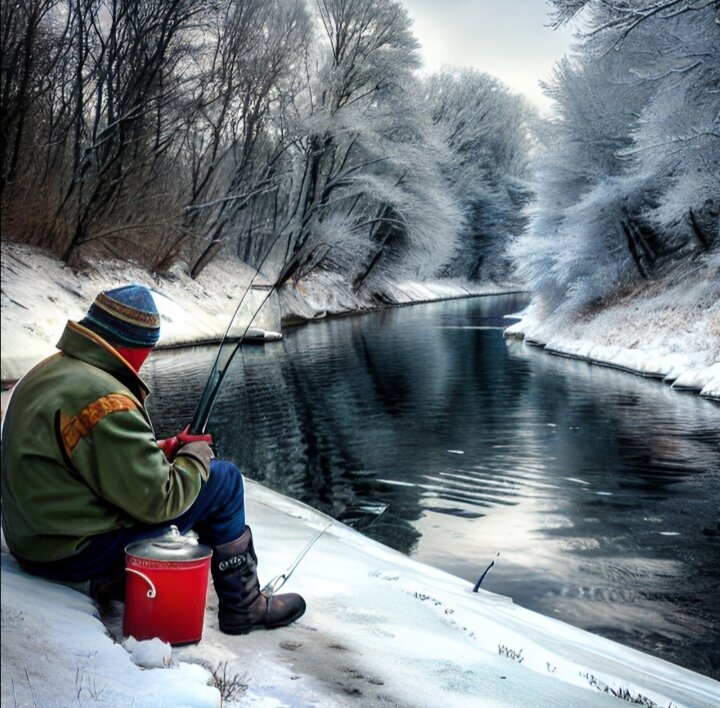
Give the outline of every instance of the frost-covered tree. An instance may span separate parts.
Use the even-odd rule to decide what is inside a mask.
[[[602,2],[556,2],[558,22],[580,13],[584,30],[575,54],[558,65],[546,91],[556,100],[557,116],[545,127],[546,150],[537,163],[537,199],[528,233],[512,247],[516,261],[544,306],[572,311],[606,297],[637,280],[654,277],[718,245],[720,153],[720,30],[712,4],[672,0],[651,3],[638,0],[614,4]]]
[[[661,251],[670,249],[684,256],[698,248],[705,251],[720,245],[720,15],[716,12],[713,23],[713,8],[707,7],[704,12],[692,11],[685,4],[686,13],[672,23],[660,17],[655,35],[657,58],[652,67],[637,70],[638,80],[654,88],[648,103],[644,106],[633,134],[633,145],[621,154],[630,161],[634,172],[654,179],[655,198],[642,215],[657,234]]]
[[[396,103],[391,105],[384,120],[377,124],[370,150],[379,158],[373,169],[354,179],[352,187],[360,196],[360,228],[370,228],[349,272],[353,273],[353,287],[357,289],[372,282],[380,273],[398,279],[409,277],[423,279],[436,275],[456,251],[463,218],[460,202],[454,194],[442,169],[446,156],[443,143],[433,125],[422,99],[422,87],[413,80]]]
[[[403,117],[392,110],[400,107],[418,62],[415,52],[418,45],[410,30],[410,22],[403,7],[393,0],[324,0],[317,4],[318,37],[313,54],[307,59],[309,79],[305,94],[291,106],[296,112],[286,117],[286,124],[295,135],[297,149],[293,157],[293,168],[286,188],[287,206],[276,229],[281,230],[285,255],[280,280],[298,276],[323,259],[334,247],[334,259],[342,258],[339,250],[348,250],[360,256],[351,245],[363,240],[358,222],[366,221],[368,192],[358,188],[359,180],[379,171],[387,170],[392,159],[383,151]],[[339,230],[347,236],[338,247],[328,241],[327,236]],[[331,215],[334,226],[329,230],[325,222]]]
[[[426,82],[427,102],[432,122],[439,132],[445,148],[443,170],[453,193],[463,209],[465,220],[457,256],[447,268],[446,273],[478,279],[482,276],[504,276],[508,270],[505,252],[511,238],[520,235],[526,224],[525,208],[530,198],[528,162],[531,148],[531,127],[535,120],[533,111],[522,97],[513,94],[497,79],[472,69],[433,75]]]

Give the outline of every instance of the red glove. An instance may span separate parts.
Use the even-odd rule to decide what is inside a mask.
[[[158,441],[158,445],[165,455],[168,461],[172,462],[180,449],[185,445],[194,442],[205,442],[211,445],[213,441],[211,434],[205,434],[193,435],[188,432],[189,424],[177,435],[171,438]]]

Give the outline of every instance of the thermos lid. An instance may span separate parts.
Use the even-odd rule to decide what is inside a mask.
[[[207,558],[212,554],[212,550],[207,546],[199,544],[197,534],[192,531],[181,535],[177,527],[173,525],[166,533],[155,537],[140,540],[125,546],[125,553],[139,558],[157,560],[180,561]]]

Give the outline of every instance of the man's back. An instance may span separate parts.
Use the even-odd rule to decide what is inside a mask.
[[[51,560],[64,557],[77,550],[78,539],[125,524],[119,514],[113,521],[108,516],[108,508],[98,504],[98,498],[71,460],[72,420],[82,425],[83,416],[90,423],[93,417],[98,418],[102,411],[93,412],[93,404],[105,400],[112,394],[122,394],[115,404],[118,410],[141,405],[132,392],[106,371],[66,354],[58,353],[40,363],[19,382],[10,399],[2,429],[2,490],[3,528],[7,542],[12,552],[29,560]]]
[[[15,555],[28,561],[53,561],[75,554],[87,538],[139,523],[164,523],[186,510],[200,490],[204,467],[188,445],[170,464],[158,445],[143,403],[148,388],[119,354],[96,334],[77,323],[69,322],[58,345],[62,352],[41,363],[20,381],[9,403],[2,434],[2,489],[3,527],[8,546]]]

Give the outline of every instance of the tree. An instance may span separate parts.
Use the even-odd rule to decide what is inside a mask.
[[[506,275],[508,268],[504,255],[508,242],[522,232],[526,224],[525,208],[531,197],[528,166],[531,147],[531,131],[536,116],[523,98],[513,94],[497,79],[472,69],[434,75],[427,80],[426,99],[432,122],[439,130],[446,148],[443,169],[452,190],[461,205],[465,215],[465,226],[460,237],[462,247],[453,263],[449,264],[447,272],[475,279],[492,275]]]
[[[411,77],[411,72],[418,65],[415,51],[417,47],[406,12],[399,3],[389,0],[325,0],[318,4],[318,19],[322,28],[313,73],[302,102],[292,106],[297,112],[287,120],[296,137],[297,150],[294,156],[294,169],[287,184],[287,205],[279,224],[285,256],[279,278],[282,283],[318,261],[318,257],[328,246],[312,238],[323,231],[321,225],[331,201],[337,211],[340,201],[345,203],[346,218],[359,209],[368,208],[358,190],[351,187],[360,173],[366,173],[371,167],[387,160],[376,152],[383,130],[392,131],[387,122],[390,106],[397,106]]]
[[[537,201],[528,233],[512,246],[515,260],[546,307],[571,312],[607,297],[622,288],[684,264],[696,254],[717,247],[720,134],[718,124],[720,69],[717,49],[720,31],[709,3],[667,1],[652,3],[557,2],[558,19],[570,17],[572,8],[582,9],[587,30],[575,56],[560,63],[546,91],[556,100],[557,116],[547,127],[547,152],[538,160]]]
[[[3,3],[2,185],[8,191],[1,218],[11,236],[48,246],[66,260],[79,258],[90,249],[134,260],[163,272],[182,259],[195,277],[221,252],[231,250],[281,283],[299,280],[317,267],[340,274],[356,288],[378,294],[388,278],[430,277],[442,273],[478,275],[482,261],[521,223],[524,200],[525,108],[489,78],[453,78],[432,101],[414,72],[418,65],[417,46],[407,14],[398,0],[322,0],[310,6],[302,0],[41,0]],[[462,111],[466,128],[451,114]],[[445,100],[446,112],[432,113]],[[460,111],[465,100],[472,108]]]
[[[49,25],[49,19],[60,0],[35,0],[21,3],[3,3],[0,9],[0,16],[2,27],[2,61],[1,65],[2,87],[0,95],[0,195],[4,192],[5,187],[17,178],[24,146],[36,126],[31,125],[34,109],[51,88],[47,78],[53,74],[53,70],[62,53],[62,42],[54,41]]]
[[[187,227],[203,230],[202,242],[207,244],[195,262],[191,272],[195,278],[236,230],[241,213],[258,202],[258,197],[278,190],[278,159],[289,145],[281,135],[273,134],[272,116],[297,92],[298,73],[309,41],[309,18],[302,1],[232,0],[211,27],[212,51],[193,100],[194,116],[189,126],[192,184],[185,211]]]

